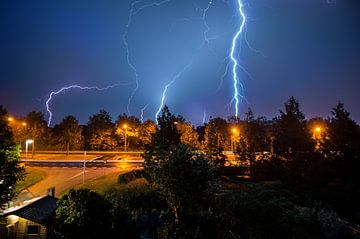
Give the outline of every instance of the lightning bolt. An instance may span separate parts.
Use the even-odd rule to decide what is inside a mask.
[[[210,0],[208,3],[207,7],[203,10],[203,14],[202,17],[204,24],[205,28],[204,35],[204,39],[208,46],[210,43],[210,41],[207,35],[210,30],[210,28],[208,24],[206,19],[208,10],[209,10],[213,2],[213,0]]]
[[[207,114],[206,112],[206,109],[204,109],[202,122],[203,126],[206,122]]]
[[[193,63],[194,58],[194,54],[190,61],[182,70],[177,73],[169,83],[165,85],[163,92],[162,91],[161,103],[155,115],[155,120],[158,125],[158,121],[157,119],[164,105],[165,100],[167,91],[170,86],[177,81],[188,68],[190,68]]]
[[[131,93],[129,99],[128,98],[127,111],[130,116],[130,105],[133,98],[139,87],[139,75],[134,63],[131,61],[130,56],[130,52],[128,40],[128,35],[130,26],[133,20],[133,17],[144,9],[156,6],[160,6],[171,1],[172,0],[165,0],[142,5],[136,9],[137,4],[144,2],[139,0],[138,1],[134,1],[131,5],[127,23],[125,27],[125,30],[122,37],[124,46],[125,46],[126,52],[126,57],[127,63],[132,70],[134,74],[135,80],[135,87]]]
[[[141,115],[140,118],[142,124],[144,120],[144,112],[149,105],[150,104],[146,104],[141,110]]]
[[[111,88],[113,88],[119,85],[126,85],[126,83],[119,83],[117,84],[116,84],[108,86],[102,88],[95,86],[83,86],[75,85],[65,86],[60,89],[56,91],[52,91],[49,95],[46,101],[46,109],[48,113],[49,117],[48,118],[48,126],[49,128],[52,120],[53,113],[50,109],[50,103],[54,96],[55,96],[65,91],[71,90],[71,89],[90,90],[95,90],[102,91],[107,90]]]
[[[237,47],[237,43],[240,36],[243,31],[244,27],[246,23],[246,17],[243,11],[243,7],[242,0],[238,0],[238,10],[242,18],[242,20],[239,29],[236,33],[232,41],[231,51],[230,56],[231,60],[233,63],[232,74],[233,72],[233,80],[234,94],[233,99],[235,102],[235,116],[238,117],[239,109],[238,110],[239,104],[239,96],[242,97],[242,96],[239,92],[238,85],[239,87],[239,81],[237,69],[239,65],[235,55]]]
[[[161,96],[161,102],[159,107],[155,115],[155,120],[157,124],[158,122],[158,117],[165,103],[166,95],[169,87],[177,81],[188,68],[190,68],[193,63],[195,56],[195,54],[193,54],[189,62],[181,71],[177,73],[169,83],[165,85],[164,89]],[[208,37],[208,33],[210,30],[210,28],[206,20],[207,13],[213,3],[213,0],[210,0],[207,5],[206,8],[203,9],[199,7],[196,8],[202,10],[202,21],[203,19],[205,29],[203,34],[204,38],[202,42],[195,52],[198,53],[206,43],[208,47],[211,52],[216,55],[210,48],[209,45],[211,38]]]

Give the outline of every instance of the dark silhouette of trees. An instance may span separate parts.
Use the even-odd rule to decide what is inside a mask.
[[[167,154],[170,149],[172,145],[178,145],[181,143],[180,138],[180,134],[176,127],[176,116],[172,115],[168,107],[165,105],[161,112],[161,114],[158,118],[158,127],[156,131],[152,136],[149,144],[145,146],[144,159],[144,167],[149,176],[148,180],[153,181],[156,176],[156,173],[162,161],[166,160]]]
[[[19,165],[20,153],[19,146],[16,146],[15,142],[14,142],[12,133],[7,120],[8,116],[6,111],[0,104],[0,209],[7,202],[11,200],[15,195],[15,186],[17,181],[23,179],[24,175],[24,169]]]
[[[226,157],[223,153],[224,147],[226,146],[227,142],[230,138],[229,129],[228,123],[223,119],[219,118],[211,118],[206,126],[205,131],[205,138],[203,143],[203,147],[206,154],[209,159],[213,165],[218,167],[224,165],[226,161]]]
[[[314,146],[311,137],[311,133],[307,130],[305,118],[304,114],[300,111],[299,104],[292,96],[285,104],[285,112],[280,111],[280,118],[275,119],[274,126],[274,134],[275,138],[274,143],[274,149],[276,154],[284,157],[288,158],[296,154],[312,151]]]
[[[344,105],[340,102],[332,111],[332,116],[329,121],[328,131],[329,139],[327,142],[330,153],[332,153],[335,158],[340,159],[346,161],[360,161],[360,129],[356,122],[350,118],[350,113],[345,110]]]
[[[158,189],[168,204],[174,216],[174,224],[180,224],[189,213],[199,209],[201,202],[208,190],[210,190],[214,179],[214,171],[203,155],[198,155],[188,147],[181,143],[180,136],[176,126],[176,117],[172,115],[166,105],[162,110],[160,117],[158,119],[158,129],[153,136],[150,144],[146,148],[144,155],[144,168],[153,186]]]
[[[60,124],[55,125],[53,130],[56,143],[56,144],[60,146],[59,149],[64,150],[66,150],[68,154],[70,149],[71,150],[78,150],[83,149],[83,142],[82,129],[78,122],[78,120],[73,116],[68,116],[64,118]]]
[[[110,212],[111,205],[105,198],[98,194],[87,189],[82,189],[76,190],[72,189],[57,202],[58,206],[56,210],[56,229],[64,238],[107,238],[107,234],[109,234],[111,229],[111,222],[112,216]]]

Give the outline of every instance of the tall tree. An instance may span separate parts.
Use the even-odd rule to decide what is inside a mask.
[[[99,113],[90,116],[88,123],[84,132],[85,142],[85,147],[88,148],[98,150],[108,150],[112,149],[116,146],[115,133],[115,129],[114,124],[110,115],[106,110],[100,110]],[[107,144],[102,145],[105,141]]]
[[[350,113],[346,111],[343,104],[340,101],[332,111],[332,116],[329,123],[329,128],[330,150],[340,157],[345,160],[360,160],[360,129],[358,124],[350,117]]]
[[[178,130],[181,135],[180,139],[182,144],[194,149],[198,149],[200,145],[199,142],[199,137],[197,133],[194,129],[190,122],[177,122],[177,124],[176,125]]]
[[[83,148],[83,142],[82,129],[79,124],[78,120],[73,116],[66,116],[62,121],[62,122],[54,127],[54,135],[58,144],[61,145],[60,149],[65,150],[66,150],[68,154],[70,149],[75,150],[73,149],[78,150]]]
[[[180,144],[171,146],[171,147],[163,161],[160,162],[154,178],[154,183],[164,197],[175,216],[175,223],[179,223],[187,213],[198,211],[201,207],[208,191],[214,186],[214,168],[210,166],[208,162],[203,155],[199,155],[184,145]]]
[[[87,189],[80,189],[76,190],[72,189],[58,201],[58,206],[56,210],[56,217],[57,221],[56,228],[57,232],[61,235],[61,238],[107,238],[107,235],[110,234],[111,226],[111,212],[110,214],[111,207],[110,203],[100,195]]]
[[[149,177],[149,180],[154,180],[159,169],[159,164],[166,159],[168,152],[173,145],[179,145],[181,142],[180,138],[180,134],[176,127],[176,117],[172,114],[167,106],[164,106],[158,119],[158,128],[156,132],[152,135],[151,140],[149,144],[145,146],[144,159],[144,167]]]
[[[45,120],[43,112],[39,112],[33,111],[26,115],[25,120],[27,124],[26,131],[26,135],[27,139],[33,139],[34,141],[32,147],[33,152],[34,154],[36,147],[46,148],[48,147],[49,137],[50,139],[49,129]]]
[[[152,135],[156,132],[157,128],[156,124],[152,121],[151,120],[147,120],[139,126],[139,130],[138,135],[140,142],[141,140],[142,146],[149,144],[151,141]]]
[[[8,124],[7,118],[8,118],[6,110],[0,105],[0,208],[7,202],[11,200],[15,195],[15,186],[17,181],[23,179],[24,175],[24,169],[19,165],[20,153],[19,147],[15,144],[11,130]]]
[[[226,158],[223,152],[224,148],[227,143],[228,139],[230,139],[229,128],[228,123],[224,119],[218,118],[211,118],[205,129],[205,138],[203,143],[203,147],[207,156],[214,166],[222,166],[226,163]]]
[[[336,160],[337,166],[339,172],[338,176],[343,179],[344,179],[355,186],[357,189],[352,191],[359,193],[360,191],[358,184],[359,176],[358,170],[360,166],[360,128],[352,118],[351,120],[350,113],[346,111],[342,103],[338,103],[338,105],[334,108],[332,112],[332,116],[329,121],[328,132],[329,137],[325,141],[325,147],[327,154],[330,158]]]
[[[126,133],[127,148],[139,148],[139,147],[141,143],[139,139],[139,129],[141,124],[140,120],[137,117],[133,116],[129,116],[125,114],[120,114],[116,122],[116,133],[119,137],[120,144],[124,146],[125,134]],[[126,130],[125,128],[126,125]]]
[[[288,158],[295,154],[308,152],[314,149],[314,145],[311,139],[311,132],[307,128],[304,114],[300,111],[299,104],[293,96],[285,103],[285,112],[280,111],[281,114],[279,118],[275,120],[274,134],[275,138],[274,141],[274,145],[275,153],[284,157]]]

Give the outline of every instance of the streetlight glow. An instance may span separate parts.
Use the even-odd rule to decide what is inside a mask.
[[[8,121],[10,122],[14,121],[14,118],[12,117],[8,117]]]
[[[28,146],[29,144],[33,144],[34,142],[34,140],[33,139],[29,139],[25,141],[26,149],[26,158],[27,160],[28,152]]]
[[[127,126],[128,128],[127,124],[124,124],[123,127],[125,131],[124,134],[124,150],[126,153],[127,149]]]

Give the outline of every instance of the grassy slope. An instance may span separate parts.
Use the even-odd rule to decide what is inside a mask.
[[[37,169],[27,168],[26,171],[26,175],[25,180],[22,180],[17,183],[16,187],[16,191],[19,192],[20,192],[33,185],[44,179],[47,175],[45,171]]]

